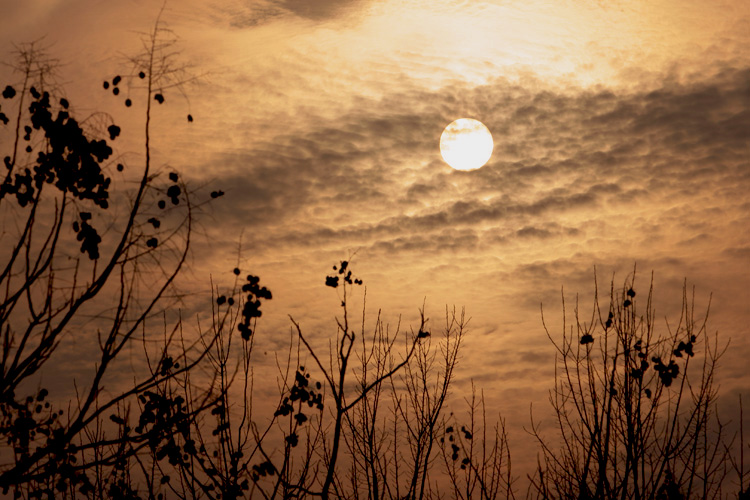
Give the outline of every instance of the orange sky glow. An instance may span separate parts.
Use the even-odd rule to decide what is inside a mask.
[[[600,286],[621,285],[636,267],[636,289],[646,291],[653,270],[657,319],[677,318],[684,279],[694,291],[698,310],[711,303],[710,329],[731,343],[719,366],[720,404],[736,422],[737,395],[750,402],[750,150],[750,3],[743,0],[542,1],[388,0],[189,0],[168,2],[162,18],[180,39],[181,56],[200,79],[155,111],[155,163],[180,170],[188,183],[227,193],[204,211],[188,270],[182,277],[185,316],[197,315],[214,285],[230,286],[235,265],[258,275],[273,294],[259,323],[257,373],[276,373],[274,356],[289,342],[290,314],[322,349],[334,332],[339,296],[323,282],[333,263],[350,258],[366,286],[368,316],[373,319],[378,309],[391,324],[416,325],[422,303],[437,328],[447,307],[464,308],[471,319],[452,392],[458,403],[473,382],[484,390],[489,412],[507,418],[512,449],[518,448],[519,473],[536,459],[528,445],[529,404],[543,417],[553,379],[555,353],[541,324],[540,303],[553,334],[561,334],[561,289],[569,306],[579,293],[583,311],[590,308],[595,273]],[[141,47],[137,32],[150,30],[160,6],[151,1],[0,0],[0,50],[9,58],[14,44],[40,39],[61,62],[58,84],[78,112],[110,111],[123,129],[120,152],[137,151],[141,132],[137,104],[127,110],[102,89],[101,81],[128,70],[126,56]],[[439,139],[446,124],[464,116],[482,121],[493,134],[494,152],[485,167],[469,172],[454,171],[440,158]],[[74,356],[88,347],[71,339],[62,346]],[[2,86],[19,78],[0,66]],[[135,166],[141,159],[137,152],[124,156]],[[74,375],[75,362],[56,368]],[[364,288],[352,300],[361,305]]]

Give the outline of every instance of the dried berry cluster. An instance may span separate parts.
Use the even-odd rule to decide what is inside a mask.
[[[2,417],[0,421],[0,433],[7,437],[7,443],[17,455],[23,456],[29,454],[30,444],[36,437],[37,433],[45,435],[49,438],[53,437],[54,430],[59,427],[56,423],[57,419],[62,413],[50,412],[50,403],[44,401],[48,394],[47,389],[41,389],[35,397],[30,396],[26,398],[25,404],[17,403],[10,399],[0,404],[0,413]]]
[[[260,278],[254,275],[247,275],[246,282],[241,288],[241,292],[247,294],[242,312],[242,319],[237,328],[240,332],[243,339],[249,341],[253,331],[250,325],[255,318],[261,317],[262,313],[260,309],[262,304],[261,299],[272,300],[272,293],[264,286],[260,286],[259,282]],[[221,295],[215,300],[219,306],[226,304],[233,306],[235,302],[234,298]],[[233,272],[236,277],[242,272],[239,268],[235,268]]]
[[[260,309],[261,305],[261,299],[272,300],[272,293],[265,287],[259,285],[259,276],[247,275],[247,283],[242,286],[242,291],[247,293],[242,313],[242,320],[238,326],[241,335],[244,340],[249,340],[253,332],[250,326],[251,321],[255,318],[261,317],[262,313]],[[235,269],[235,274],[238,274],[239,269]]]
[[[110,415],[109,419],[120,427],[120,433],[124,436],[130,436],[137,441],[145,441],[154,453],[157,460],[168,459],[169,463],[173,465],[183,464],[188,460],[190,455],[195,455],[196,451],[194,441],[190,439],[190,416],[182,396],[172,396],[152,391],[146,391],[137,397],[142,406],[137,426],[132,430],[125,418],[116,414]],[[178,369],[178,364],[173,363],[170,357],[165,355],[160,365],[159,372],[165,376],[173,367]],[[128,454],[121,454],[122,462],[116,465],[116,469],[126,468],[128,464],[124,460]],[[184,445],[180,446],[177,441],[177,436],[182,436]]]
[[[77,468],[77,456],[78,448],[67,440],[65,434],[66,429],[61,425],[60,418],[63,414],[63,410],[52,410],[50,403],[45,400],[49,394],[47,389],[41,388],[35,396],[28,396],[23,403],[15,401],[12,395],[4,397],[0,405],[0,435],[7,437],[7,444],[17,456],[17,460],[22,462],[31,456],[42,451],[49,453],[50,459],[44,466],[44,472],[56,476],[56,481],[47,488],[41,489],[33,493],[39,498],[54,498],[57,492],[64,492],[71,486],[78,486],[82,494],[90,493],[92,486],[87,476]],[[7,486],[2,491],[3,495],[8,494]],[[43,441],[37,441],[39,435],[43,436]]]
[[[24,126],[23,140],[30,143],[35,130],[43,132],[48,146],[38,152],[32,169],[26,168],[14,174],[15,159],[7,155],[4,159],[4,164],[9,171],[0,188],[0,199],[12,194],[22,208],[34,202],[45,184],[53,185],[60,191],[82,201],[89,201],[103,209],[107,209],[111,179],[104,175],[100,164],[110,157],[113,151],[106,141],[89,139],[76,120],[68,113],[69,103],[65,98],[59,100],[60,106],[54,116],[49,93],[41,93],[32,86],[29,90],[33,100],[29,106],[31,126]],[[91,218],[91,212],[80,212],[80,222],[73,222],[73,228],[81,245],[81,252],[87,254],[91,260],[98,259],[100,238],[96,230],[89,222]],[[121,130],[113,123],[108,129],[110,140],[114,140]],[[3,98],[11,99],[16,96],[15,90],[8,85],[3,92]],[[25,152],[33,152],[32,145],[28,144]]]
[[[113,95],[118,96],[120,93],[119,85],[123,80],[121,76],[117,75],[110,81],[105,80],[103,83],[103,89],[108,90],[111,85]],[[165,98],[162,92],[161,91],[153,93],[154,100],[161,104],[165,103]],[[124,102],[125,106],[130,108],[132,105],[132,101],[130,98],[126,98]],[[146,74],[143,70],[138,73],[138,78],[142,80],[146,78]],[[187,121],[193,123],[193,118],[191,114],[187,114]]]
[[[679,366],[672,360],[670,360],[667,366],[662,361],[660,357],[653,357],[652,360],[655,363],[654,368],[658,374],[663,385],[667,387],[671,386],[672,382],[679,374]]]
[[[72,223],[73,230],[77,233],[77,240],[81,242],[81,253],[88,253],[91,259],[99,259],[99,254],[98,247],[101,242],[101,238],[93,227],[88,222],[92,216],[90,212],[79,212],[80,224],[77,220]]]
[[[353,284],[362,285],[363,281],[357,278],[353,278],[352,272],[349,267],[349,261],[341,261],[339,266],[334,265],[332,269],[338,271],[338,275],[327,276],[325,282],[326,286],[336,288],[339,284],[339,278],[342,278],[344,282],[351,285]]]
[[[298,442],[298,436],[295,429],[308,421],[308,416],[302,412],[303,404],[307,404],[308,408],[315,408],[321,412],[324,407],[323,403],[322,384],[316,381],[314,388],[310,385],[310,374],[305,372],[304,366],[300,366],[295,375],[295,381],[290,391],[290,394],[284,398],[280,406],[276,411],[274,415],[275,417],[292,415],[295,424],[294,429],[285,439],[288,444],[293,447],[297,446]],[[295,402],[298,406],[295,414]]]
[[[258,481],[260,477],[273,476],[277,472],[275,466],[269,461],[264,461],[263,463],[252,465],[252,477],[253,481]]]
[[[11,99],[16,96],[16,91],[12,86],[8,85],[2,92],[2,97],[5,99]],[[6,126],[9,122],[9,118],[1,111],[0,112],[0,119]],[[0,104],[0,110],[2,109],[2,106]]]
[[[179,177],[177,173],[171,172],[168,177],[173,184],[167,188],[166,195],[170,200],[173,205],[177,205],[181,202],[179,197],[182,192],[182,188],[178,185]],[[158,229],[162,222],[156,217],[150,217],[147,221],[154,229]],[[155,236],[151,236],[146,242],[147,247],[152,248],[156,248],[158,245],[158,238]],[[166,210],[166,201],[162,199],[158,201],[157,205],[159,209]]]
[[[454,432],[457,436],[458,431],[454,431],[453,426],[448,426],[445,430],[445,436],[441,438],[441,443],[450,444],[450,456],[452,461],[455,462],[459,459],[461,448],[454,437]],[[461,426],[460,432],[462,433],[464,439],[469,441],[473,439],[473,435],[465,426]],[[461,460],[460,469],[464,470],[472,462],[468,456],[463,456],[465,457]],[[447,436],[448,443],[445,443],[446,437]]]
[[[632,300],[635,296],[636,295],[635,291],[631,288],[629,288],[626,294],[628,298],[624,300],[623,305],[624,307],[628,307],[632,304]]]
[[[643,375],[650,365],[646,359],[647,355],[648,346],[644,347],[641,339],[638,339],[633,346],[633,350],[637,353],[637,357],[640,361],[638,366],[631,369],[631,377],[638,379],[642,379]]]
[[[648,345],[643,345],[643,340],[639,339],[633,345],[632,349],[637,355],[631,360],[633,365],[629,370],[630,376],[635,379],[642,380],[646,372],[651,366],[648,360]],[[670,387],[673,381],[679,374],[679,367],[672,358],[668,363],[663,362],[660,356],[652,356],[651,360],[663,386]],[[689,358],[694,355],[693,350],[693,346],[696,340],[695,335],[690,335],[688,342],[681,341],[671,353],[676,357],[682,358],[684,352]],[[636,292],[630,287],[626,293],[626,297],[623,302],[623,307],[627,308],[632,306]],[[580,337],[580,345],[586,345],[594,342],[591,334],[587,333]],[[604,325],[605,331],[612,327],[614,320],[614,314],[610,311]],[[651,398],[652,392],[649,388],[645,388],[644,392],[647,398]]]

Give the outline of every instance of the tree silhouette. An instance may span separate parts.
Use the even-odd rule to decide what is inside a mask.
[[[176,172],[171,172],[166,186],[151,164],[152,102],[163,102],[162,91],[178,86],[159,19],[145,40],[146,54],[134,60],[144,85],[144,163],[138,167],[127,165],[137,188],[125,193],[114,192],[111,174],[125,171],[124,162],[115,161],[111,144],[122,132],[109,116],[98,114],[79,120],[67,98],[55,96],[58,89],[51,86],[54,63],[37,44],[21,45],[16,66],[21,82],[4,87],[2,122],[7,126],[14,121],[13,141],[3,157],[6,170],[0,189],[0,209],[4,220],[0,258],[0,326],[3,338],[0,365],[0,438],[11,447],[0,468],[0,491],[30,498],[106,494],[129,496],[123,481],[130,459],[146,448],[175,461],[174,436],[188,432],[187,422],[213,403],[207,400],[188,408],[184,399],[170,390],[171,384],[197,365],[213,344],[183,341],[180,322],[154,338],[153,320],[166,308],[166,294],[184,265],[189,248],[195,205]],[[61,344],[72,335],[82,336],[82,345],[99,340],[87,378],[75,380],[76,398],[66,407],[55,401],[47,388],[37,386],[45,367],[62,361]],[[146,363],[128,388],[103,392],[105,379],[125,350],[143,344]],[[120,216],[108,212],[113,195],[129,195],[129,210]],[[116,75],[110,82],[116,97],[122,77]],[[155,350],[145,347],[161,336],[162,342]],[[169,212],[174,223],[162,224],[162,216]],[[98,473],[108,467],[114,472],[106,477]],[[172,203],[169,209],[160,197],[165,195]],[[14,107],[13,121],[5,112]]]
[[[681,316],[675,324],[667,324],[666,334],[658,334],[653,303],[653,285],[648,290],[643,313],[632,280],[617,292],[612,281],[609,308],[601,310],[597,292],[589,322],[582,321],[576,302],[574,323],[569,326],[564,318],[562,341],[557,341],[547,332],[557,351],[555,388],[549,395],[559,431],[556,442],[543,437],[537,424],[532,423],[531,431],[541,445],[542,459],[532,485],[540,498],[581,499],[714,498],[719,496],[727,469],[727,451],[722,436],[723,426],[716,414],[717,391],[714,385],[714,370],[722,351],[715,336],[709,335],[706,325],[708,310],[701,320],[695,319],[695,304],[684,286]],[[701,364],[694,368],[693,359]]]

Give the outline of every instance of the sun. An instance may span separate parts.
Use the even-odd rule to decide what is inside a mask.
[[[449,124],[444,130],[440,139],[440,150],[443,158],[453,169],[465,171],[478,169],[487,163],[491,156],[494,147],[492,135],[487,127],[478,120],[467,118],[460,118]]]

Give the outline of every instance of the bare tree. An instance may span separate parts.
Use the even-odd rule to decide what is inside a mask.
[[[531,432],[538,439],[542,453],[537,475],[531,478],[533,488],[540,498],[581,499],[717,498],[720,494],[727,463],[722,438],[722,425],[715,412],[716,390],[714,383],[715,366],[722,352],[715,335],[707,333],[708,311],[696,320],[694,296],[684,286],[681,314],[676,324],[666,323],[666,333],[658,334],[653,303],[653,286],[649,288],[643,304],[636,297],[634,276],[618,291],[612,282],[609,308],[601,310],[597,288],[590,320],[583,322],[576,302],[573,324],[569,326],[564,315],[562,341],[556,341],[547,333],[557,351],[555,388],[549,395],[556,417],[557,441],[544,438],[533,418]]]
[[[437,442],[442,430],[443,413],[458,360],[459,351],[467,323],[463,310],[458,316],[455,310],[450,311],[446,309],[443,336],[439,341],[431,336],[420,346],[414,360],[399,377],[405,390],[400,391],[392,384],[392,396],[394,403],[396,423],[400,420],[403,428],[402,432],[408,444],[408,452],[401,451],[401,463],[399,468],[404,471],[407,481],[407,491],[403,494],[403,498],[418,499],[429,497],[432,487],[430,474],[438,455]],[[398,449],[398,440],[394,444]]]
[[[324,465],[321,478],[317,479],[319,486],[307,492],[326,500],[331,496],[339,497],[343,496],[343,483],[337,469],[338,460],[345,444],[344,436],[347,416],[360,405],[366,405],[368,397],[378,391],[381,385],[405,367],[413,357],[421,341],[431,335],[426,330],[426,318],[422,315],[418,331],[412,333],[402,358],[395,362],[390,362],[387,370],[381,370],[363,384],[363,380],[360,376],[359,387],[352,391],[347,379],[351,374],[356,334],[350,323],[348,308],[348,294],[350,287],[362,284],[362,280],[354,277],[348,261],[341,261],[340,266],[333,266],[335,274],[326,278],[326,284],[334,289],[341,286],[342,294],[341,301],[342,317],[337,319],[337,333],[335,341],[331,346],[327,367],[322,361],[305,336],[299,323],[291,318],[299,339],[312,357],[317,367],[321,372],[333,403],[331,410],[333,422],[332,435],[327,435],[322,447],[322,458]],[[392,349],[396,341],[382,343],[377,347],[382,349],[378,355],[380,359],[392,359],[395,354]],[[364,323],[360,335],[364,335]]]
[[[366,318],[364,309],[360,333],[351,328],[348,307],[350,287],[363,283],[353,276],[349,262],[345,261],[334,267],[338,272],[326,278],[326,284],[340,291],[343,316],[337,320],[338,334],[329,354],[328,366],[324,365],[295,320],[286,359],[278,359],[279,398],[271,419],[254,416],[252,355],[261,298],[270,299],[271,295],[252,274],[240,288],[237,283],[227,295],[217,294],[211,327],[205,332],[216,339],[207,355],[210,367],[205,376],[217,404],[191,421],[190,441],[182,440],[179,447],[184,452],[184,459],[174,462],[174,472],[159,471],[162,477],[179,477],[179,482],[169,480],[172,495],[183,498],[237,498],[249,495],[261,498],[356,498],[364,492],[368,498],[395,498],[389,484],[392,479],[388,455],[379,445],[391,437],[387,420],[379,418],[379,410],[399,418],[402,410],[380,405],[378,401],[389,387],[385,384],[401,371],[419,369],[427,377],[435,355],[429,344],[430,332],[426,331],[427,320],[422,313],[419,331],[403,336],[398,328],[392,336],[378,314],[370,342],[365,338]],[[422,426],[420,432],[430,432],[421,442],[432,444],[456,359],[463,328],[463,319],[457,319],[455,314],[446,317],[446,341],[443,345],[446,364],[445,380],[431,393],[429,384],[423,388],[415,372],[409,371],[414,399],[420,399],[419,390],[428,398],[438,397],[430,406],[429,427]],[[189,409],[197,393],[200,401],[211,400],[190,379],[196,375],[187,373],[181,386]],[[415,479],[427,468],[428,458],[414,460]],[[396,346],[398,340],[406,341],[404,353],[398,356]],[[307,355],[317,366],[307,368],[301,360]],[[410,476],[414,498],[419,483]],[[362,461],[361,451],[375,468]],[[354,338],[362,337],[359,349]],[[146,476],[160,475],[144,470]],[[400,419],[398,425],[408,428]]]
[[[443,460],[454,498],[459,499],[468,499],[479,498],[485,500],[501,498],[511,499],[515,498],[514,485],[512,474],[510,448],[504,419],[499,418],[490,429],[487,418],[483,391],[477,398],[476,388],[472,382],[471,398],[467,398],[467,422],[459,425],[459,420],[453,413],[450,418],[444,425],[444,436],[441,440]]]
[[[446,310],[445,326],[442,336],[426,330],[428,322],[422,307],[420,314],[422,326],[416,336],[423,339],[418,345],[414,354],[397,375],[388,379],[389,383],[376,385],[346,417],[346,427],[343,432],[347,454],[347,466],[337,473],[339,495],[346,498],[430,498],[432,490],[430,474],[437,450],[436,441],[439,436],[443,411],[458,358],[458,353],[466,322],[462,313]],[[370,339],[362,335],[362,346],[358,355],[359,367],[356,373],[356,388],[363,390],[393,370],[397,362],[392,355],[393,347],[399,336],[399,327],[392,333],[382,321],[379,313]]]
[[[186,342],[179,317],[168,327],[164,313],[175,278],[183,268],[189,249],[196,205],[176,172],[156,172],[151,157],[152,106],[164,102],[164,89],[179,83],[163,27],[158,18],[152,31],[144,37],[145,56],[136,59],[135,73],[126,78],[143,84],[138,88],[144,109],[143,162],[138,166],[115,159],[109,142],[119,137],[120,129],[109,116],[98,114],[79,121],[70,102],[48,85],[55,64],[36,44],[20,45],[17,65],[20,81],[3,89],[5,103],[16,101],[13,140],[3,160],[7,171],[0,187],[0,215],[3,219],[0,249],[0,328],[2,332],[2,354],[0,360],[0,436],[10,447],[0,466],[0,490],[28,497],[125,494],[123,478],[129,474],[128,462],[146,448],[162,458],[180,456],[173,437],[187,431],[184,424],[213,403],[204,399],[188,408],[183,397],[170,389],[173,382],[196,366],[213,346],[213,340]],[[66,406],[38,384],[43,372],[61,361],[60,345],[74,335],[79,345],[92,348],[97,361],[75,376],[75,398]],[[117,369],[122,353],[134,346],[144,345],[148,361],[124,390],[110,380],[106,391],[107,374]],[[133,181],[134,188],[126,191],[130,207],[122,214],[108,212],[113,196],[122,196],[112,186],[112,174]],[[121,75],[102,85],[120,100]],[[0,118],[7,126],[10,120],[4,113]],[[134,104],[128,96],[125,107]]]

